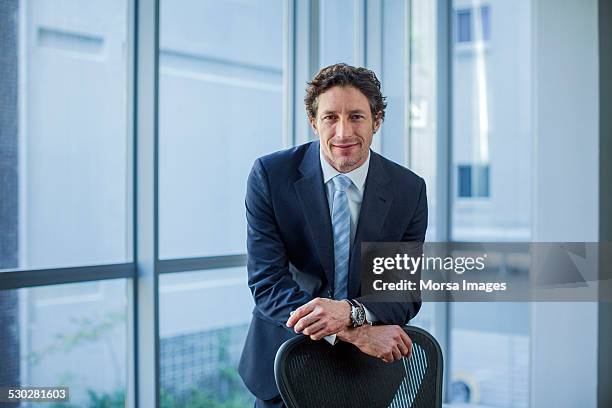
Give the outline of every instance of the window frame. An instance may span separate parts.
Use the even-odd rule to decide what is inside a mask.
[[[58,268],[5,270],[0,273],[0,290],[4,290],[124,278],[128,281],[128,347],[126,403],[128,407],[159,406],[159,274],[199,271],[227,267],[246,266],[246,253],[182,259],[159,259],[158,196],[158,134],[159,62],[158,57],[160,0],[126,0],[128,11],[128,33],[127,46],[128,64],[127,105],[130,182],[131,204],[132,262]],[[284,0],[283,38],[283,115],[284,143],[287,147],[310,140],[310,128],[303,116],[302,85],[315,74],[318,64],[318,0],[303,1]],[[436,77],[437,95],[436,107],[441,124],[437,130],[438,155],[437,174],[438,180],[437,239],[442,241],[450,238],[450,220],[451,174],[448,160],[451,151],[450,118],[451,77],[450,56],[453,35],[452,4],[449,0],[436,0],[438,25]],[[358,64],[380,71],[383,56],[375,50],[382,40],[381,3],[355,0],[355,53]],[[435,304],[435,330],[446,354],[451,350],[448,342],[450,309],[448,304]],[[409,28],[411,17],[411,3],[407,3],[406,20]],[[410,131],[405,131],[406,138],[410,139]],[[445,370],[445,383],[450,370]]]

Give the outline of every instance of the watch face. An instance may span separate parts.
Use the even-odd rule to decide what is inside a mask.
[[[356,309],[356,314],[355,321],[356,325],[360,326],[364,324],[365,322],[366,315],[365,314],[365,310],[361,307],[357,308]]]

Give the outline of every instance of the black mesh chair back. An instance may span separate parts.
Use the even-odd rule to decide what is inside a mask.
[[[437,341],[426,331],[417,327],[407,326],[405,330],[413,342],[413,351],[412,356],[393,363],[385,363],[378,359],[366,355],[350,344],[341,342],[333,346],[325,341],[312,341],[308,336],[300,336],[290,339],[281,346],[277,353],[275,363],[275,379],[281,395],[288,408],[401,408],[442,408],[442,385],[443,361],[441,349]]]

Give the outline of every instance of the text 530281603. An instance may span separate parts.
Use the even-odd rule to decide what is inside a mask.
[[[69,387],[22,387],[16,386],[14,387],[0,387],[0,402],[65,402],[69,401]]]

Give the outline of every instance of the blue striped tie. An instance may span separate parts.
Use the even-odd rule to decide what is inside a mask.
[[[351,180],[345,175],[339,174],[332,179],[335,188],[332,207],[332,221],[334,240],[335,273],[334,296],[335,299],[346,299],[348,296],[348,268],[350,249],[350,213],[346,191],[351,184]]]

